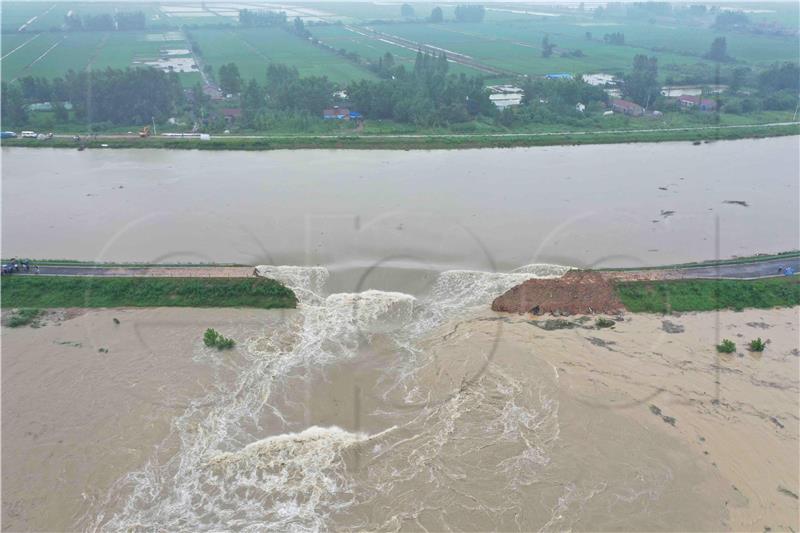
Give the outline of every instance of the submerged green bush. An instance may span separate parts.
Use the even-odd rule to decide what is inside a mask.
[[[612,327],[616,324],[614,320],[609,319],[601,317],[596,320],[595,324],[597,328],[608,328]]]
[[[209,347],[215,347],[219,350],[230,349],[235,346],[235,342],[232,338],[227,338],[212,328],[208,328],[205,332],[204,337],[204,344]]]
[[[728,339],[724,339],[716,348],[718,352],[723,353],[732,353],[736,351],[736,346],[734,342]]]
[[[8,320],[7,323],[8,327],[14,328],[32,324],[42,313],[41,309],[29,308],[17,310]]]
[[[760,337],[754,340],[749,343],[749,347],[750,351],[755,352],[763,352],[766,347],[766,343]]]

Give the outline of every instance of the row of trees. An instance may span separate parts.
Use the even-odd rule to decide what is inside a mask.
[[[346,88],[350,107],[373,119],[387,119],[424,126],[439,126],[468,121],[478,116],[492,117],[498,114],[485,89],[482,78],[448,74],[447,56],[418,53],[413,70],[393,66],[395,59],[387,57],[383,63],[391,75],[385,79],[377,81],[362,80],[351,84]],[[314,117],[318,120],[324,108],[333,105],[336,86],[325,77],[314,76],[301,78],[296,69],[285,65],[271,64],[267,69],[266,82],[262,84],[252,79],[246,83],[241,94],[242,118],[245,126],[260,129],[274,121],[277,115],[284,123],[288,117],[303,121],[303,117]]]
[[[25,125],[27,118],[27,104],[44,101],[55,102],[56,113],[62,113],[62,102],[71,102],[76,119],[93,123],[102,122],[125,125],[149,123],[154,117],[156,121],[162,121],[173,115],[184,102],[183,89],[176,73],[167,73],[151,68],[129,68],[124,70],[110,69],[89,72],[69,70],[64,77],[49,81],[43,78],[25,77],[13,83],[2,82],[2,122],[11,126]],[[66,121],[66,116],[55,117],[60,121]]]
[[[64,29],[68,31],[108,31],[143,30],[146,26],[146,17],[143,11],[125,12],[117,12],[112,15],[108,14],[86,15],[83,17],[74,12],[70,11],[64,18]]]
[[[483,5],[471,4],[457,5],[454,12],[456,22],[482,22],[485,15],[485,9]],[[406,19],[415,19],[416,15],[414,7],[407,3],[403,3],[400,9],[401,16]],[[431,12],[428,21],[436,23],[440,23],[444,21],[443,10],[439,7],[434,7]]]
[[[445,54],[434,55],[418,52],[413,70],[408,72],[403,66],[394,68],[392,78],[375,82],[364,80],[348,86],[348,96],[354,107],[368,117],[386,119],[426,126],[438,126],[467,121],[478,116],[495,116],[496,109],[485,90],[482,78],[448,74],[448,62]]]
[[[605,44],[621,45],[625,45],[625,38],[624,33],[620,32],[616,32],[612,33],[603,35],[603,40]]]
[[[264,10],[254,10],[244,9],[239,11],[239,22],[241,26],[248,27],[258,27],[281,26],[287,24],[287,17],[285,12],[279,12]]]

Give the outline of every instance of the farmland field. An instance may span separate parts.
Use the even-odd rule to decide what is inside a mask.
[[[175,41],[148,40],[148,35],[162,35],[157,33],[130,31],[126,32],[59,32],[2,34],[2,44],[4,57],[1,64],[3,79],[9,81],[22,76],[40,76],[50,78],[62,76],[70,69],[78,71],[90,66],[95,69],[108,67],[121,68],[132,66],[135,59],[157,59],[161,49],[188,49],[188,43],[181,37]],[[180,76],[199,80],[199,76],[186,73]]]
[[[367,35],[359,28],[339,25],[330,25],[328,26],[317,26],[312,29],[314,36],[326,44],[337,49],[344,49],[349,52],[355,52],[360,56],[369,60],[376,61],[387,52],[392,54],[398,64],[404,65],[408,68],[413,67],[416,51],[384,42]],[[456,64],[451,64],[449,69],[450,73],[473,75],[480,74],[480,72],[472,68]]]
[[[256,28],[252,29],[205,29],[191,30],[191,34],[198,44],[202,53],[203,63],[211,65],[216,68],[226,63],[232,62],[237,64],[243,79],[255,78],[262,82],[268,63],[283,63],[295,66],[302,76],[317,75],[326,76],[333,81],[343,83],[348,81],[374,77],[370,72],[353,64],[344,58],[315,46],[299,37],[277,28]]]
[[[294,65],[302,75],[325,75],[337,83],[375,77],[368,69],[280,28],[243,28],[238,25],[239,8],[285,10],[288,17],[301,16],[314,37],[334,49],[353,53],[372,62],[388,52],[409,68],[414,62],[416,42],[466,56],[485,66],[524,75],[540,75],[556,72],[584,73],[599,72],[619,73],[630,69],[634,55],[646,54],[658,57],[662,77],[687,65],[714,66],[703,58],[715,37],[726,36],[729,54],[740,64],[761,67],[776,61],[796,61],[800,42],[797,35],[782,36],[737,32],[720,33],[707,25],[693,27],[668,21],[632,19],[621,16],[593,17],[591,10],[580,11],[577,6],[558,7],[541,4],[491,4],[482,23],[453,23],[454,4],[442,5],[445,24],[423,23],[436,3],[414,3],[416,22],[403,22],[399,3],[331,2],[260,4],[256,2],[194,2],[126,3],[124,10],[145,12],[147,30],[125,32],[58,32],[68,11],[83,16],[114,12],[120,5],[107,2],[13,2],[2,3],[2,76],[9,81],[26,75],[50,77],[62,76],[68,69],[117,68],[161,60],[171,50],[191,48],[184,35],[188,32],[201,50],[200,63],[217,68],[225,63],[235,62],[244,78],[262,79],[268,62]],[[797,3],[737,3],[755,21],[796,29],[799,12]],[[625,36],[625,45],[604,44],[603,34],[621,31]],[[411,41],[405,47],[382,40],[368,29]],[[542,58],[541,44],[546,35],[557,51],[550,58]],[[451,64],[450,72],[474,75],[482,72],[466,65]],[[180,72],[182,82],[187,86],[201,79],[199,72]],[[376,20],[393,21],[389,24],[372,24]]]

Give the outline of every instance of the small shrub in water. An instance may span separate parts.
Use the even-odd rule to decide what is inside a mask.
[[[233,339],[225,337],[215,330],[209,327],[204,334],[204,344],[209,347],[215,347],[219,350],[230,349],[235,346],[235,342]]]
[[[41,310],[28,308],[29,309],[20,309],[9,318],[7,324],[10,327],[14,328],[32,324],[41,314]]]
[[[615,321],[605,318],[601,317],[596,320],[595,324],[597,328],[609,328],[614,326],[615,325]]]
[[[750,351],[755,352],[763,352],[766,347],[766,343],[760,337],[754,340],[749,343],[749,347]]]
[[[718,352],[723,353],[732,353],[736,351],[736,346],[734,342],[728,339],[724,339],[716,348]]]

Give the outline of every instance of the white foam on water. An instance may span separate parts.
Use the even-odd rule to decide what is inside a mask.
[[[317,530],[325,528],[324,520],[332,510],[343,505],[334,499],[340,495],[344,501],[350,498],[350,484],[345,472],[343,453],[354,446],[367,441],[370,437],[366,434],[349,432],[337,427],[321,427],[313,426],[303,431],[273,436],[248,444],[239,451],[222,453],[211,458],[204,473],[216,488],[207,498],[207,507],[215,509],[230,509],[231,515],[224,523],[227,528],[237,528],[283,530]]]
[[[259,276],[277,280],[293,290],[301,303],[315,303],[320,301],[327,281],[329,277],[329,272],[327,268],[321,267],[259,265],[255,267],[255,274]]]
[[[530,265],[515,273],[492,273],[458,270],[441,273],[428,297],[421,302],[404,293],[371,290],[323,296],[329,273],[324,267],[256,266],[256,274],[280,281],[295,291],[302,304],[278,327],[266,327],[263,336],[241,341],[237,349],[242,361],[234,365],[235,382],[195,401],[188,410],[173,421],[172,434],[180,440],[179,452],[165,462],[155,459],[117,482],[107,499],[118,512],[110,516],[98,515],[86,529],[112,531],[133,529],[182,531],[227,530],[327,530],[331,513],[342,511],[355,502],[341,453],[371,437],[332,428],[311,427],[295,433],[265,437],[258,427],[261,416],[269,410],[291,427],[270,400],[274,387],[299,369],[321,368],[354,357],[375,334],[394,341],[397,351],[396,366],[387,369],[387,377],[406,387],[414,386],[415,374],[431,362],[416,342],[433,329],[466,314],[528,278],[561,276],[568,268],[551,265]],[[553,436],[556,404],[538,401],[539,409],[526,408],[528,391],[503,373],[491,372],[473,385],[438,404],[425,406],[417,417],[419,440],[410,450],[388,438],[370,447],[380,456],[402,449],[408,462],[397,469],[401,477],[413,478],[430,468],[438,454],[473,453],[486,437],[511,446],[508,461],[496,465],[495,475],[506,475],[516,469],[546,464],[546,444]],[[394,474],[386,473],[383,488],[390,489]],[[466,423],[480,413],[480,424]],[[433,477],[447,471],[441,469],[427,473]],[[111,503],[123,499],[121,509]],[[528,483],[530,479],[516,479],[515,483]],[[445,475],[436,481],[445,486]]]
[[[407,324],[411,319],[415,301],[414,297],[404,293],[370,290],[360,293],[345,293],[333,294],[326,299],[325,304],[327,309],[346,313],[351,319],[350,323],[364,333],[386,333],[397,329]]]
[[[405,325],[412,317],[415,298],[407,294],[372,290],[356,294],[345,293],[322,297],[327,270],[320,268],[284,267],[258,267],[258,274],[277,279],[306,296],[305,302],[277,328],[268,328],[263,337],[241,341],[239,351],[244,361],[233,369],[238,376],[234,384],[195,401],[187,411],[173,421],[173,432],[181,442],[179,453],[161,465],[154,459],[140,471],[131,473],[117,483],[111,493],[129,494],[122,510],[110,517],[98,516],[90,529],[113,531],[135,528],[175,530],[262,529],[292,530],[319,529],[328,510],[347,503],[335,499],[343,482],[334,455],[344,446],[367,437],[334,428],[310,428],[300,433],[263,438],[258,435],[259,420],[265,409],[275,409],[269,401],[274,387],[298,368],[318,368],[355,356],[361,342],[368,342],[371,335],[390,332]],[[250,468],[260,460],[267,468]],[[300,493],[313,488],[312,492],[300,498]],[[216,474],[208,469],[211,464],[217,467]],[[281,458],[278,462],[269,459],[271,455]],[[289,495],[279,493],[285,489]]]

